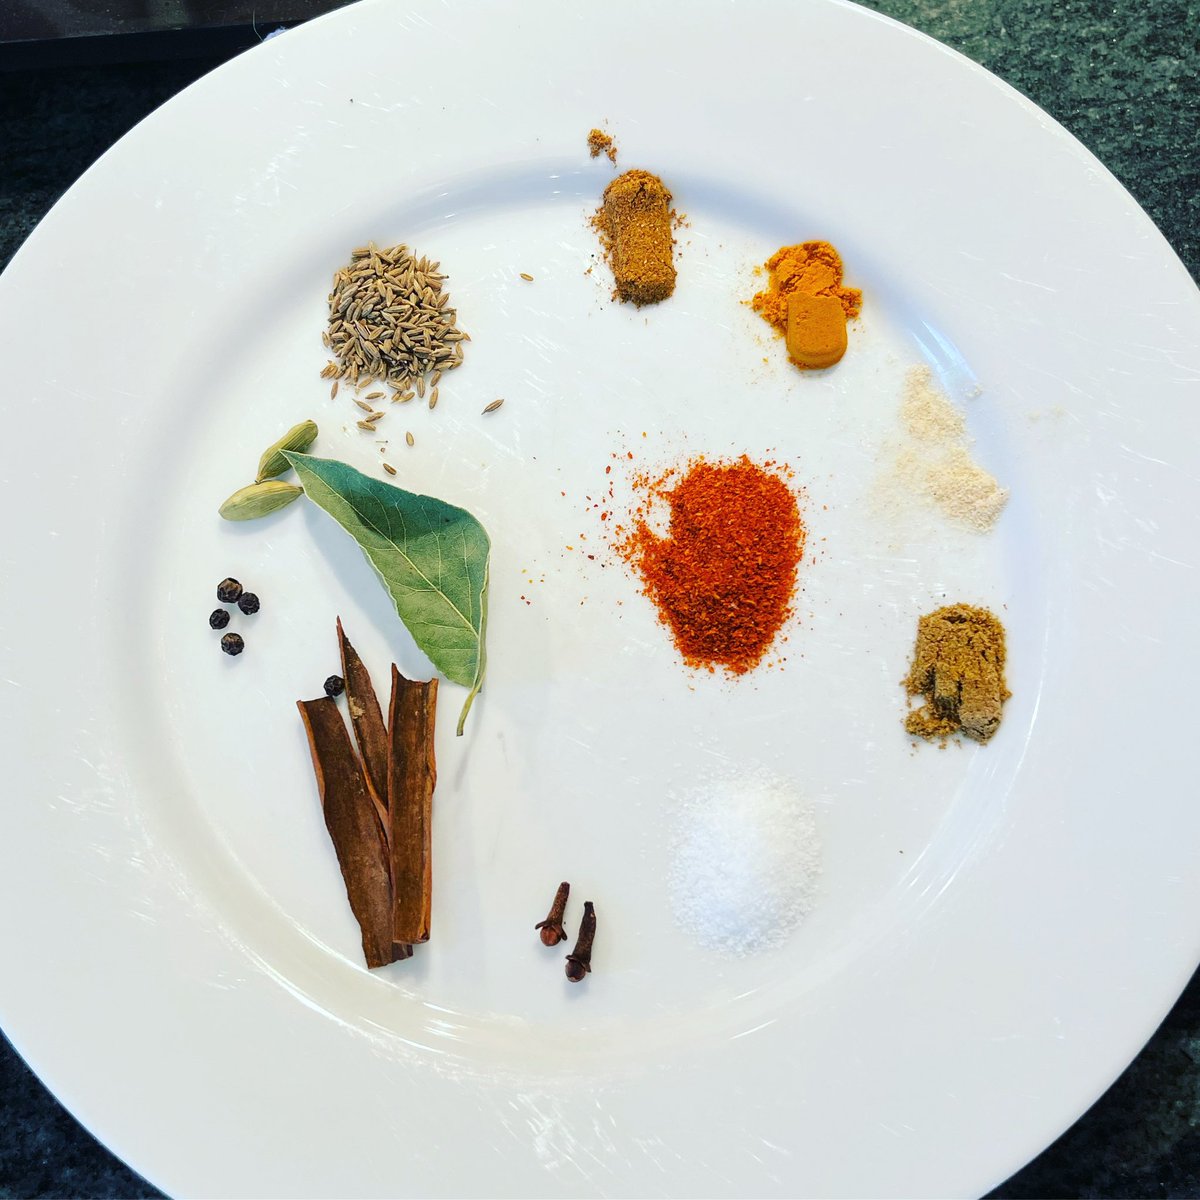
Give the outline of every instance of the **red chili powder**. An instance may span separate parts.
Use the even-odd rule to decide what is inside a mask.
[[[657,605],[660,620],[668,627],[685,662],[691,667],[722,668],[741,675],[759,663],[792,610],[792,599],[806,536],[795,496],[772,463],[757,465],[744,455],[737,460],[712,462],[701,457],[690,460],[677,483],[675,470],[653,480],[643,476],[633,480],[642,495],[632,531],[617,551],[642,574],[644,593]],[[662,499],[669,506],[669,527],[666,537],[657,537],[645,520],[652,505]]]

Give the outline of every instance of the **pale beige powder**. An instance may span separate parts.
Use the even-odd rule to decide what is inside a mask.
[[[901,418],[908,432],[915,438],[947,444],[957,442],[965,436],[965,419],[935,385],[930,367],[922,365],[911,368],[906,377],[901,406]]]
[[[929,366],[915,366],[907,373],[900,411],[901,423],[906,435],[895,449],[890,472],[892,486],[931,502],[950,519],[981,534],[991,528],[1008,501],[1009,492],[972,459],[963,416],[937,386]]]

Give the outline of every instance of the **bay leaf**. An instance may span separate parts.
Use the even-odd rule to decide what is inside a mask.
[[[486,634],[490,541],[482,525],[468,511],[431,496],[419,494],[373,478],[340,461],[284,451],[309,499],[333,517],[356,541],[390,595],[400,617],[421,650],[447,679],[470,689],[459,718],[457,732],[461,736],[467,714],[483,683],[486,670]]]

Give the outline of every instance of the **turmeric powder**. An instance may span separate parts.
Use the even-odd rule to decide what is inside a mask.
[[[753,297],[751,305],[767,322],[786,335],[789,355],[798,366],[809,368],[828,367],[839,361],[846,349],[845,322],[859,315],[862,299],[861,290],[843,286],[843,264],[837,250],[827,241],[811,241],[781,248],[764,264],[769,276],[768,287]],[[819,303],[792,302],[793,297],[823,298]]]
[[[788,299],[787,313],[786,344],[789,356],[800,367],[817,369],[831,367],[841,359],[847,349],[846,317],[838,298],[827,295],[811,295],[801,292],[793,292]]]

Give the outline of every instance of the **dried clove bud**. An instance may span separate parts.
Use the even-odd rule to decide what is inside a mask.
[[[541,942],[548,947],[553,946],[566,939],[563,920],[570,889],[569,882],[564,881],[559,885],[547,918],[535,925],[535,929],[541,931]]]
[[[571,954],[567,956],[565,972],[568,979],[572,982],[580,982],[591,969],[591,961],[592,948],[596,927],[596,918],[592,902],[588,901],[584,905],[584,911],[576,944]]]

